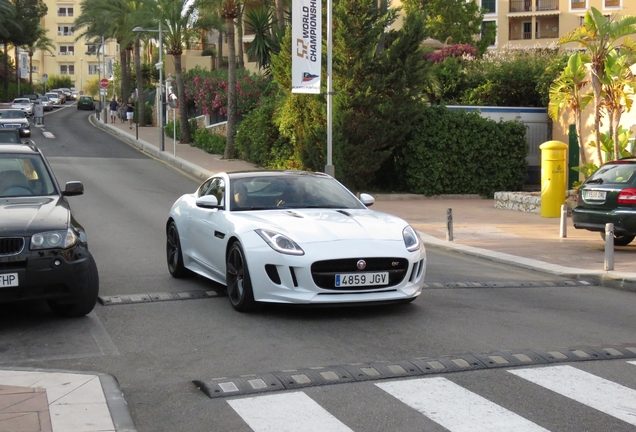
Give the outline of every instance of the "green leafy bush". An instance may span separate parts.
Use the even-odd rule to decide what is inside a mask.
[[[225,150],[226,144],[226,137],[222,135],[211,133],[206,129],[198,129],[194,134],[194,140],[191,146],[199,148],[203,150],[208,153],[212,154],[223,155]]]
[[[526,166],[527,144],[525,138],[525,125],[517,121],[498,122],[480,117],[477,113],[449,110],[444,107],[423,107],[412,138],[407,144],[399,160],[399,170],[405,177],[405,183],[408,191],[429,196],[443,194],[478,194],[485,197],[492,197],[496,191],[508,191],[521,190],[526,176]]]

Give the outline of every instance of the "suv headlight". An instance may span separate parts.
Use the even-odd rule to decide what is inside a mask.
[[[304,255],[304,252],[300,246],[288,237],[274,231],[260,229],[254,230],[271,248],[280,253],[292,255]]]
[[[31,236],[30,250],[35,250],[52,249],[57,248],[66,249],[71,247],[77,243],[78,237],[76,233],[70,228],[66,230],[52,231],[35,234]]]
[[[410,226],[405,227],[402,232],[405,245],[408,251],[413,252],[420,248],[420,240],[419,236],[415,230]]]

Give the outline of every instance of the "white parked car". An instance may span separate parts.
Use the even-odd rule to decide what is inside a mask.
[[[61,99],[58,93],[54,92],[50,92],[45,94],[48,98],[50,100],[51,104],[52,107],[57,108],[61,107]]]
[[[34,105],[29,98],[16,98],[15,100],[14,98],[12,105],[11,104],[11,109],[19,109],[26,113],[27,117],[33,115],[33,109]]]
[[[325,174],[300,171],[255,171],[249,172],[218,173],[205,181],[194,193],[183,195],[172,205],[166,225],[168,270],[176,278],[195,273],[227,286],[228,298],[237,311],[250,311],[260,302],[314,305],[339,304],[408,303],[420,296],[426,268],[426,254],[417,232],[405,221],[395,216],[367,209],[375,201],[371,195],[361,194],[359,199],[335,179]]]

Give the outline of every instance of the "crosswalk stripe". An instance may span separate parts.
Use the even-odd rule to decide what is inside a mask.
[[[270,395],[231,400],[227,402],[255,432],[352,432],[352,430],[342,423],[303,392],[293,392],[284,394]]]
[[[423,378],[405,381],[397,381],[374,384],[401,401],[452,432],[491,432],[495,430],[523,432],[546,431],[547,430],[512,412],[460,386],[445,378],[437,377],[433,378]]]
[[[636,361],[629,361],[626,363],[629,363],[635,365],[636,365]]]
[[[528,369],[508,370],[508,372],[581,403],[624,421],[632,425],[636,425],[636,391],[611,381],[596,376],[567,365]]]

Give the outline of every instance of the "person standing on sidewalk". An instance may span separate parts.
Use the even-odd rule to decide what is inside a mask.
[[[129,98],[127,103],[126,106],[126,118],[128,119],[129,125],[129,129],[132,129],[133,120],[134,114],[134,110],[135,106],[133,101],[132,98]]]
[[[109,104],[110,110],[111,123],[113,124],[116,122],[117,114],[117,110],[119,106],[115,96],[113,96],[113,97]]]

